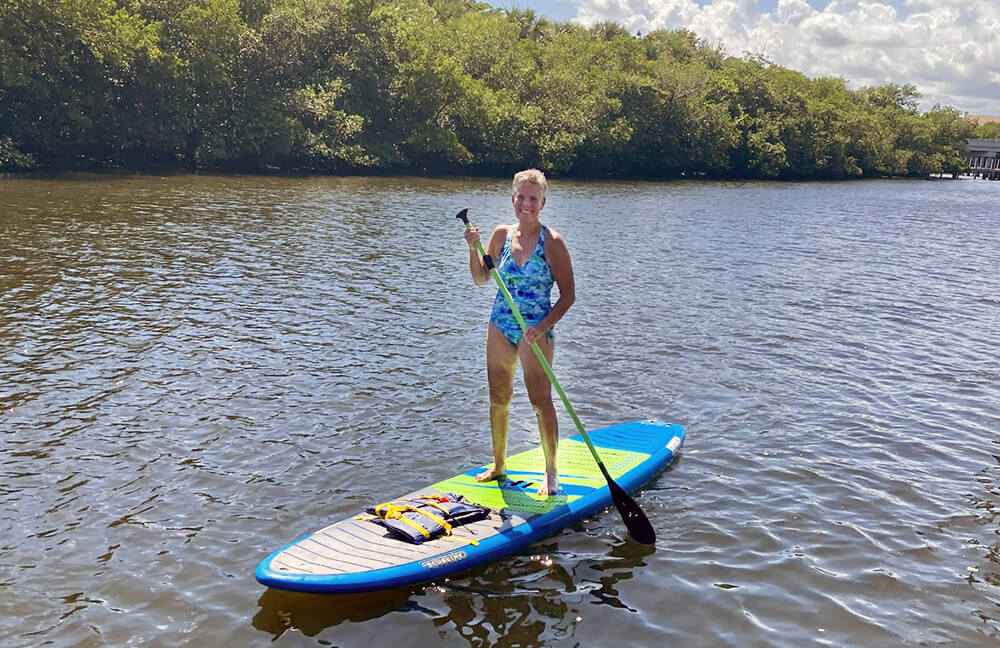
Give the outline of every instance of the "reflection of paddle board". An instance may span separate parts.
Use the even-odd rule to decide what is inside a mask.
[[[580,434],[560,441],[558,455],[560,494],[544,498],[537,496],[538,481],[544,478],[544,459],[540,446],[507,458],[508,481],[480,483],[474,477],[482,468],[460,474],[398,499],[410,499],[422,495],[451,493],[494,510],[487,519],[453,528],[453,534],[414,544],[391,537],[385,528],[366,519],[349,519],[330,525],[275,552],[257,565],[256,580],[269,587],[308,592],[358,592],[402,586],[432,580],[499,558],[612,505],[609,488]],[[614,481],[626,491],[633,491],[652,479],[672,461],[684,440],[684,430],[680,425],[651,421],[634,421],[591,432],[590,437]]]

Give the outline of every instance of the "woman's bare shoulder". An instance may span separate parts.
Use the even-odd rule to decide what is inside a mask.
[[[546,226],[547,232],[545,240],[547,251],[550,245],[564,250],[567,249],[565,240],[559,232],[548,226]]]

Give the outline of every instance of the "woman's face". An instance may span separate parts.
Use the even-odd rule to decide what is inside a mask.
[[[537,217],[545,203],[545,199],[542,189],[539,185],[529,182],[520,182],[512,195],[512,201],[515,213],[518,218],[525,216],[530,216]]]

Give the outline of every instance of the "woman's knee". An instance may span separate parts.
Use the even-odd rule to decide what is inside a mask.
[[[513,393],[513,384],[491,384],[489,389],[490,397],[490,403],[491,407],[502,407],[509,408]]]
[[[546,389],[546,390],[534,393],[529,392],[529,400],[534,411],[538,414],[547,414],[554,411],[554,406],[550,390]]]

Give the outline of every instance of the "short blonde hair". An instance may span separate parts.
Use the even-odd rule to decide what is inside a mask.
[[[514,174],[512,185],[512,194],[516,192],[519,185],[525,182],[540,186],[544,198],[547,187],[547,180],[543,172],[533,168],[520,171]]]

